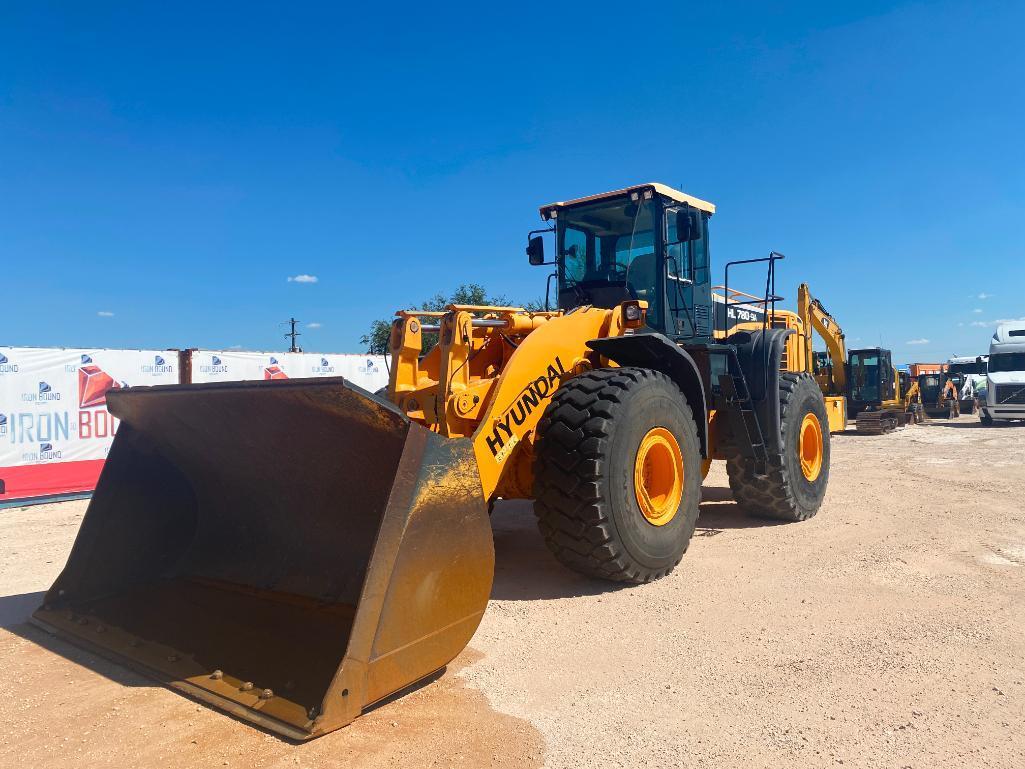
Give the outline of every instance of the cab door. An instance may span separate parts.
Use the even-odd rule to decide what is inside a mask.
[[[880,368],[880,389],[882,401],[889,401],[896,400],[898,396],[895,378],[895,373],[892,363],[891,353],[887,350],[880,350],[879,358]]]
[[[707,217],[704,213],[686,206],[677,206],[666,208],[664,235],[664,252],[666,267],[666,306],[668,310],[668,333],[677,338],[712,337],[711,293],[708,249]],[[691,240],[681,240],[677,228],[677,213],[688,209],[693,213],[698,235]]]

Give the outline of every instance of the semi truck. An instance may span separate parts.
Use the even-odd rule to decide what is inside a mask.
[[[979,414],[982,424],[989,426],[998,420],[1025,420],[1025,320],[1000,324],[992,337],[986,375],[986,400],[980,404]]]

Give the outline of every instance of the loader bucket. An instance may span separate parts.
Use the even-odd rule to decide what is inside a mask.
[[[392,405],[338,378],[153,387],[108,392],[108,406],[121,424],[65,568],[32,618],[47,630],[137,668],[193,696],[294,739],[306,739],[348,724],[370,705],[438,671],[463,649],[477,628],[490,593],[495,560],[490,525],[470,441],[441,437],[410,421]]]

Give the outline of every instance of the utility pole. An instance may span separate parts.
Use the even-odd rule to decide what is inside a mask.
[[[296,339],[301,333],[296,331],[296,325],[300,322],[293,318],[288,321],[290,325],[290,331],[284,335],[286,339],[290,339],[290,347],[289,352],[295,353],[298,352],[302,352],[302,348],[297,345]]]

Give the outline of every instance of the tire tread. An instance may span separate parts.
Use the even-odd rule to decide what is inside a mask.
[[[727,459],[727,474],[735,502],[749,514],[757,517],[790,522],[804,521],[814,516],[817,511],[802,508],[795,497],[792,482],[781,457],[771,457],[765,478],[756,475],[753,461],[738,454]],[[779,388],[780,394],[780,429],[782,435],[786,435],[789,420],[801,417],[794,414],[795,396],[801,387],[814,387],[816,392],[820,392],[813,376],[807,373],[793,373],[785,372],[780,374]],[[822,427],[828,431],[828,423]]]
[[[683,553],[667,569],[646,569],[637,563],[618,540],[614,524],[609,515],[608,502],[602,498],[600,480],[608,471],[613,423],[622,409],[628,391],[661,380],[678,389],[665,374],[650,369],[623,367],[588,371],[565,382],[556,393],[538,425],[538,445],[534,476],[535,512],[540,530],[548,548],[562,564],[587,576],[622,582],[643,583],[659,579],[672,571],[682,558]],[[692,413],[681,392],[680,403],[686,418],[693,420]]]

